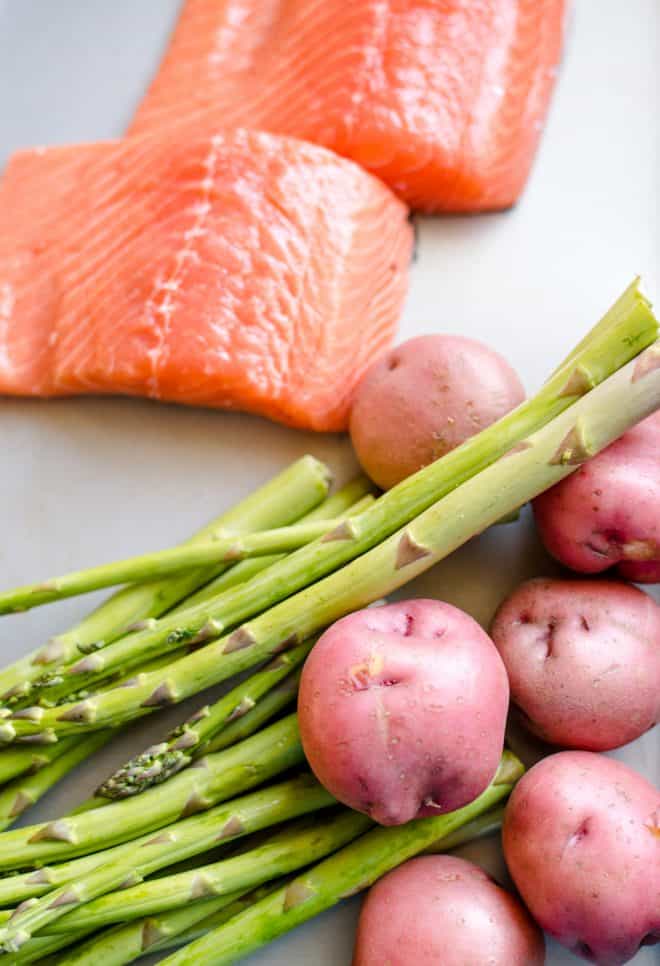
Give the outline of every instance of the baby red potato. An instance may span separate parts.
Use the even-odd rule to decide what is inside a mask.
[[[301,679],[298,709],[303,747],[312,770],[329,791],[342,802],[386,825],[403,824],[411,819],[452,811],[470,802],[484,790],[495,773],[502,750],[509,689],[504,666],[490,638],[471,617],[447,603],[420,599],[361,610],[338,621],[322,635],[306,662]]]
[[[566,747],[596,751],[616,748],[640,736],[660,720],[660,607],[646,594],[628,584],[604,580],[533,579],[520,585],[500,606],[491,625],[491,635],[508,671],[512,701],[521,711],[528,728],[545,741]]]
[[[536,522],[541,537],[548,551],[565,566],[582,573],[600,573],[616,565],[619,576],[635,582],[654,583],[660,581],[660,410],[644,420],[567,478],[536,498],[533,503]]]
[[[525,399],[525,391],[516,373],[501,355],[482,343],[462,336],[435,334],[412,339],[391,350],[369,369],[357,388],[350,416],[351,439],[363,469],[380,486],[386,489],[443,455],[471,436],[497,420]]]
[[[543,935],[520,902],[494,882],[482,869],[468,861],[448,855],[418,857],[405,863],[385,876],[372,887],[363,904],[359,920],[353,966],[458,966],[544,966],[545,946]]]
[[[503,844],[506,863],[525,904],[541,927],[574,953],[602,966],[618,966],[629,961],[642,945],[652,945],[660,941],[660,793],[647,780],[622,763],[595,753],[568,751],[553,755],[536,764],[517,784],[507,805],[503,829]]]

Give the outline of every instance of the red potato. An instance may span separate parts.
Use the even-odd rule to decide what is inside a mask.
[[[420,857],[405,863],[381,879],[370,891],[362,906],[352,966],[448,966],[544,966],[545,946],[543,935],[520,902],[499,886],[478,866],[457,857],[441,855]]]
[[[627,584],[603,580],[534,579],[521,584],[500,606],[491,625],[491,636],[505,664],[509,678],[512,702],[520,709],[530,730],[546,741],[571,748],[598,751],[615,748],[637,738],[660,720],[660,608],[648,595]]]
[[[570,476],[535,499],[533,504],[536,522],[541,538],[549,552],[564,565],[581,573],[600,573],[615,565],[620,576],[631,581],[649,583],[660,582],[660,411],[633,428]]]
[[[503,847],[508,868],[531,914],[548,933],[579,956],[604,966],[619,966],[634,956],[640,946],[660,942],[660,793],[647,780],[622,763],[594,753],[567,751],[548,757],[533,767],[517,784],[507,805],[503,829]]]
[[[505,668],[490,638],[470,616],[448,604],[432,600],[412,600],[359,611],[342,619],[322,635],[305,664],[301,680],[298,709],[302,744],[311,768],[322,783],[340,801],[386,825],[399,825],[412,819],[452,811],[472,801],[485,789],[495,772],[502,752],[509,691]]]
[[[465,337],[439,334],[412,339],[391,350],[371,367],[358,385],[351,410],[350,434],[358,458],[365,472],[381,487],[387,489],[446,453],[511,410],[525,398],[524,389],[516,373],[502,356],[480,342]]]

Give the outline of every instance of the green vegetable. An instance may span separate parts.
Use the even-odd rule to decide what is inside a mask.
[[[0,593],[0,615],[23,611],[66,598],[125,583],[153,580],[223,563],[232,564],[247,558],[286,553],[306,545],[341,523],[341,519],[327,519],[241,535],[225,535],[225,530],[218,530],[205,541],[145,554],[47,579],[43,582],[24,586]]]
[[[112,730],[94,732],[84,737],[57,744],[65,744],[65,752],[32,774],[21,776],[0,789],[0,831],[13,824],[24,811],[33,805],[63,777],[109,742],[115,734]]]
[[[172,865],[254,831],[335,804],[329,793],[308,773],[245,795],[164,827],[155,836],[153,831],[125,843],[56,865],[40,867],[36,872],[26,872],[0,878],[0,905],[11,905],[42,895],[71,882],[81,882],[101,865],[112,865],[117,862],[128,863],[129,870],[145,876],[160,868]]]
[[[295,701],[298,691],[301,669],[298,669],[283,680],[280,684],[275,687],[250,711],[246,715],[231,722],[215,737],[211,740],[206,751],[210,753],[219,751],[230,746],[254,733],[262,726]]]
[[[240,562],[230,568],[180,603],[170,613],[178,613],[218,597],[223,592],[243,583],[284,558],[284,553],[262,557],[250,558]],[[373,486],[367,478],[362,476],[355,479],[340,489],[300,519],[300,523],[313,522],[329,518],[345,516],[349,510],[354,515],[374,504]]]
[[[245,715],[235,718],[223,727],[217,735],[210,740],[204,751],[209,754],[223,750],[243,740],[256,732],[294,702],[297,696],[301,670],[299,669],[290,674],[274,687],[249,711]],[[106,806],[111,800],[98,794],[77,807],[71,814],[79,814],[84,811]],[[51,748],[77,741],[75,739],[64,739]],[[293,652],[284,652],[289,656]]]
[[[225,924],[166,959],[167,966],[224,966],[238,960],[349,896],[366,888],[391,869],[425,849],[442,837],[450,834],[506,797],[523,771],[522,764],[510,753],[505,751],[499,770],[490,786],[474,801],[460,810],[436,817],[417,820],[401,826],[375,828],[279,889],[231,919]]]
[[[208,603],[176,609],[160,622],[147,621],[145,630],[131,633],[107,647],[108,654],[93,653],[69,666],[60,666],[16,690],[7,703],[23,708],[32,701],[46,707],[59,704],[73,692],[97,689],[105,684],[109,677],[118,676],[138,667],[155,655],[167,658],[167,654],[180,647],[211,639],[215,636],[213,622],[206,622],[195,635],[180,629],[181,615],[206,610]],[[241,569],[250,562],[243,561],[211,583],[217,587],[225,583],[227,603],[238,600],[239,605],[250,600],[251,586],[244,588]],[[305,524],[317,525],[316,512],[324,520],[326,515],[320,510],[334,510],[363,486],[362,480],[357,480],[340,491],[304,518]],[[145,639],[154,628],[168,625],[171,631],[158,647],[147,647]],[[366,496],[355,504],[356,509],[373,503],[372,496]],[[209,592],[209,585],[192,598],[204,600]],[[247,609],[250,613],[258,606],[255,599]],[[269,556],[262,559],[266,561],[275,559]]]
[[[76,737],[48,745],[36,745],[32,747],[22,747],[17,746],[4,748],[0,753],[0,786],[24,774],[33,774],[52,763],[76,743]]]
[[[53,638],[45,648],[41,648],[0,671],[0,694],[5,695],[16,688],[20,689],[43,673],[45,667],[61,664],[75,659],[79,649],[93,648],[100,642],[110,642],[125,633],[128,627],[140,621],[157,617],[227,568],[223,565],[167,579],[153,581],[119,591],[73,629]],[[292,523],[323,500],[329,487],[330,473],[326,466],[310,456],[305,456],[242,501],[234,508],[214,520],[195,535],[189,543],[206,540],[211,533],[221,527],[228,532],[244,533]]]
[[[573,405],[582,396],[590,397],[589,389],[631,358],[658,332],[656,322],[644,297],[632,286],[587,338],[579,354],[552,376],[536,396],[432,464],[397,485],[366,510],[344,523],[337,531],[297,551],[245,583],[204,604],[184,610],[139,633],[124,638],[68,668],[64,675],[78,678],[78,684],[58,687],[48,696],[58,701],[69,687],[84,686],[116,665],[127,667],[151,654],[196,639],[210,640],[221,635],[224,630],[264,610],[369,550],[455,489],[492,464],[527,436]],[[501,516],[505,516],[557,480],[550,474],[547,482],[541,481],[540,488],[520,486],[521,497],[503,504]],[[466,538],[497,521],[489,516],[487,523],[473,529],[465,521]],[[633,410],[623,430],[637,418]],[[240,635],[231,646],[240,647]],[[209,683],[225,679],[221,675]]]
[[[150,953],[177,946],[193,940],[225,922],[278,887],[280,879],[241,895],[236,893],[209,900],[197,902],[159,916],[131,922],[104,931],[57,960],[60,965],[122,966]],[[37,936],[26,943],[15,956],[13,962],[17,966],[40,961],[46,956],[74,943],[88,935],[88,929],[84,933]]]
[[[387,594],[414,578],[510,511],[559,481],[637,422],[660,406],[660,367],[646,366],[645,358],[653,360],[659,349],[650,347],[647,355],[627,365],[534,435],[518,441],[504,456],[437,502],[407,526],[340,570],[284,601],[228,635],[171,664],[166,671],[146,673],[134,687],[103,692],[85,702],[44,711],[38,722],[23,719],[0,722],[0,737],[6,741],[37,734],[49,738],[121,724],[154,708],[177,702],[262,661],[286,646],[293,646],[344,615]],[[384,501],[461,451],[462,446],[390,492],[328,542],[309,546],[285,559],[284,565],[290,564],[299,555],[329,545],[359,543],[363,521]],[[485,446],[493,426],[463,445]]]
[[[184,820],[100,857],[98,864],[84,875],[68,880],[39,899],[24,902],[0,931],[0,951],[15,952],[37,931],[75,931],[86,928],[89,921],[84,918],[96,915],[102,923],[141,916],[139,904],[171,909],[180,904],[184,880],[189,882],[189,901],[207,896],[196,894],[207,882],[203,870],[157,879],[146,885],[146,897],[130,888],[154,872],[230,840],[288,817],[333,804],[331,796],[317,783],[306,776],[296,782],[289,782],[243,798],[191,820]],[[322,823],[321,830],[296,838],[292,831],[277,833],[272,847],[249,851],[224,861],[221,868],[209,867],[209,890],[213,880],[217,887],[215,894],[220,894],[220,881],[237,882],[236,889],[242,888],[241,874],[250,887],[273,877],[267,870],[298,861],[298,868],[307,849],[313,853],[316,842],[348,841],[347,833],[356,824],[331,822]],[[175,880],[177,900],[168,905],[169,883]],[[99,896],[112,892],[110,902],[98,908]],[[108,906],[121,909],[118,917],[107,912]],[[59,919],[69,924],[60,926]],[[233,887],[222,891],[235,891]]]
[[[85,854],[128,840],[138,835],[160,828],[193,812],[202,810],[258,785],[287,769],[300,765],[304,760],[299,738],[296,716],[292,714],[233,747],[198,760],[195,766],[172,777],[166,784],[149,789],[141,796],[111,803],[104,807],[101,819],[95,810],[0,834],[0,870],[6,870],[28,867]]]
[[[234,893],[263,883],[301,868],[340,848],[360,835],[374,824],[367,816],[342,808],[337,815],[304,820],[275,833],[262,845],[240,854],[178,874],[164,876],[104,895],[67,913],[55,921],[58,910],[50,910],[50,924],[45,931],[49,933],[75,932],[91,927],[95,928],[176,909],[197,901]],[[52,892],[41,901],[45,908],[51,899]],[[100,878],[101,872],[97,871],[85,881],[85,887],[94,875]],[[21,918],[27,921],[36,905]]]
[[[154,785],[162,783],[187,766],[207,748],[209,743],[227,724],[239,719],[256,707],[258,702],[305,660],[315,643],[314,639],[275,658],[266,667],[247,678],[212,705],[204,707],[176,729],[162,742],[153,746],[124,765],[101,785],[97,792],[98,798],[119,799],[140,794]]]
[[[439,839],[426,849],[426,853],[446,852],[481,838],[486,837],[498,832],[501,828],[505,810],[504,806],[499,806],[479,816],[462,826],[454,832]]]

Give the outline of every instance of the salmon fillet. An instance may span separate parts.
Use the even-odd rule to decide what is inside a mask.
[[[505,208],[516,202],[526,182],[541,134],[561,54],[565,0],[186,0],[165,58],[130,128],[131,134],[159,130],[180,123],[182,118],[210,117],[219,125],[258,128],[314,141],[352,159],[380,177],[411,206],[427,211],[468,212]]]
[[[391,342],[405,295],[413,239],[407,209],[385,186],[352,163],[318,146],[267,134],[243,131],[209,133],[206,125],[172,141],[150,136],[119,142],[38,149],[14,155],[0,184],[0,394],[45,396],[122,393],[192,404],[253,411],[294,426],[318,430],[344,430],[352,390],[366,368]]]

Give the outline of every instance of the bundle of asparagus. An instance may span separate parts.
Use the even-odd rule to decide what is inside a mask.
[[[85,571],[0,594],[0,611],[24,609],[91,589],[133,580],[81,623],[0,673],[0,781],[0,821],[4,828],[73,768],[107,742],[127,723],[248,671],[248,676],[104,781],[96,796],[67,817],[0,834],[0,895],[8,912],[0,914],[0,952],[11,953],[13,963],[33,962],[73,945],[57,962],[122,964],[180,941],[192,943],[170,958],[171,963],[229,963],[359,889],[419,850],[454,846],[458,828],[475,835],[498,824],[499,812],[490,810],[508,794],[522,767],[507,751],[489,788],[463,810],[395,828],[374,830],[366,817],[338,807],[308,773],[285,779],[284,772],[305,767],[295,713],[279,717],[295,699],[300,668],[317,634],[334,620],[393,591],[569,473],[660,405],[660,342],[650,306],[634,284],[553,374],[535,398],[376,500],[367,481],[361,478],[329,497],[329,471],[307,456],[180,547]]]

